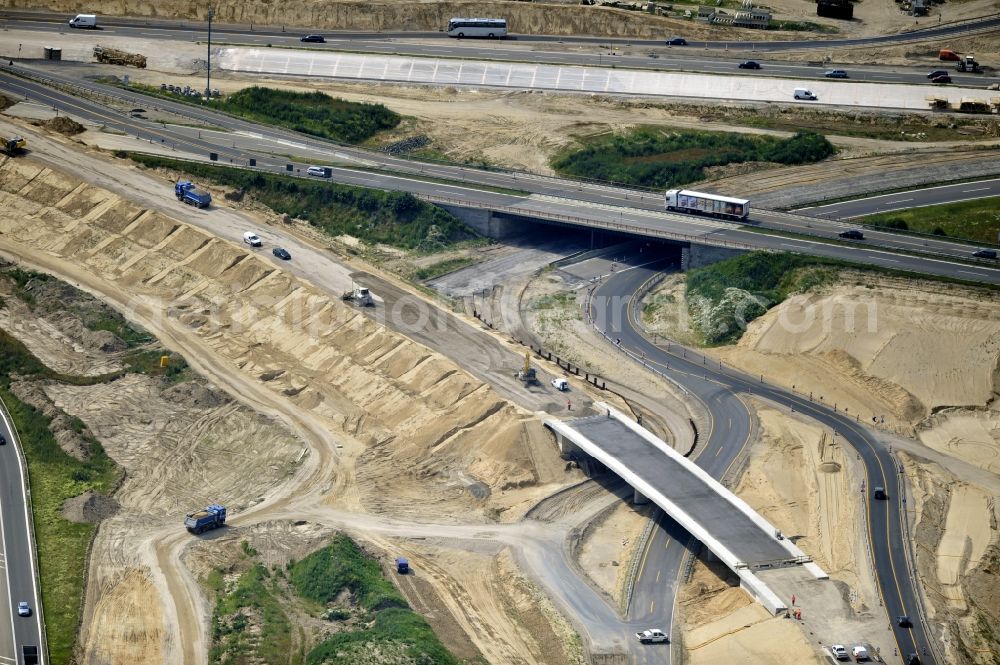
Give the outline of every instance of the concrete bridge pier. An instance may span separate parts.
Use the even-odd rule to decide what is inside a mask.
[[[633,496],[632,503],[636,505],[644,505],[650,503],[650,499],[641,493],[636,489],[633,488]]]

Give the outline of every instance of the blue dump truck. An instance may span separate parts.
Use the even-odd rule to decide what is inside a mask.
[[[188,204],[201,208],[208,207],[212,201],[212,197],[210,193],[197,187],[189,181],[180,181],[175,184],[175,195],[178,200]]]
[[[187,515],[185,521],[186,528],[192,533],[197,534],[224,526],[226,518],[226,508],[217,504],[213,504],[200,511]]]
[[[403,557],[397,557],[395,560],[397,573],[403,575],[408,574],[410,570],[409,563],[407,559]]]

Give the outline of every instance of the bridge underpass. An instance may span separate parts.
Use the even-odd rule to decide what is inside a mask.
[[[738,575],[743,589],[774,614],[787,610],[786,603],[757,576],[757,571],[803,565],[816,579],[827,579],[826,573],[753,509],[692,462],[678,453],[663,441],[614,408],[604,404],[597,404],[600,414],[569,420],[545,419],[545,424],[555,433],[561,450],[565,453],[583,453],[595,459],[630,484],[636,494],[636,499],[653,501]]]

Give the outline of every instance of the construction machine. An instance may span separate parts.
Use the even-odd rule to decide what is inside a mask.
[[[18,136],[0,138],[2,142],[2,149],[5,154],[12,157],[17,155],[24,151],[26,144],[25,138]]]
[[[108,47],[95,46],[93,52],[95,59],[101,63],[125,66],[134,66],[141,69],[146,68],[146,57],[141,54],[135,54]]]
[[[982,69],[978,62],[977,63],[973,55],[966,55],[961,58],[956,66],[956,71],[961,72],[982,73]]]
[[[523,382],[526,386],[535,385],[539,385],[539,381],[537,377],[536,369],[530,365],[530,351],[525,352],[523,367],[515,375],[518,380]]]
[[[355,287],[353,290],[345,292],[342,296],[342,300],[346,302],[351,302],[360,307],[369,307],[375,304],[369,289],[365,287]]]

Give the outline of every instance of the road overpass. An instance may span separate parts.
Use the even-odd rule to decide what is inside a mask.
[[[598,461],[631,485],[640,501],[651,500],[705,546],[738,576],[744,589],[774,614],[787,610],[786,602],[776,594],[756,575],[756,571],[792,566],[803,566],[818,579],[827,579],[826,573],[752,508],[702,469],[678,453],[663,441],[616,409],[604,403],[597,403],[594,407],[603,413],[571,420],[545,419],[545,425],[555,433],[561,451],[565,453],[582,452]]]

